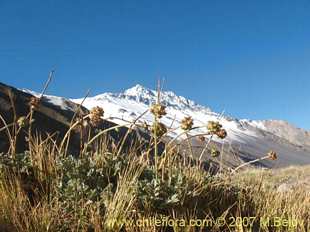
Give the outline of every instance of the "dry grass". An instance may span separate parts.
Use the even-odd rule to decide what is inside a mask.
[[[232,184],[245,191],[251,197],[254,204],[254,210],[256,217],[273,220],[273,219],[278,220],[278,218],[286,219],[290,220],[291,226],[284,228],[274,228],[274,230],[281,231],[285,231],[285,229],[289,231],[309,231],[310,227],[310,184],[309,180],[310,168],[309,166],[296,166],[282,169],[270,170],[255,170],[257,169],[247,170],[239,173],[231,180]],[[247,207],[245,204],[244,206],[245,210]],[[267,228],[261,228],[264,229],[268,231]]]

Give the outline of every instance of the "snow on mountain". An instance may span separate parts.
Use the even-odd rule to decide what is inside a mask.
[[[166,91],[168,92],[160,92],[160,103],[166,106],[167,115],[160,120],[169,127],[178,128],[182,119],[187,116],[191,116],[194,120],[194,127],[203,127],[192,132],[193,133],[206,133],[206,126],[209,120],[220,121],[229,132],[229,139],[238,140],[241,142],[245,142],[245,141],[240,140],[240,134],[247,134],[251,136],[255,136],[255,133],[244,129],[245,123],[241,123],[235,119],[229,118],[213,112],[208,108],[198,104],[181,96],[177,96],[174,92]],[[157,97],[157,92],[146,88],[140,85],[137,85],[132,88],[126,90],[122,93],[107,93],[88,98],[84,102],[84,106],[90,109],[96,106],[101,106],[105,111],[105,117],[106,117],[115,122],[120,124],[124,124],[128,121],[132,121],[149,109],[152,104],[156,103]],[[143,122],[151,123],[153,120],[153,115],[149,112],[139,120]],[[73,99],[71,100],[80,104],[83,99]],[[181,129],[175,129],[177,130],[170,134],[172,136],[176,133],[180,133]]]
[[[61,97],[49,95],[44,95],[43,97],[45,101],[50,102],[48,103],[52,104],[56,106],[58,106],[63,110],[74,110],[73,108],[75,107],[68,99]],[[41,94],[31,90],[25,89],[21,89],[21,91],[25,92],[37,97],[41,97]]]
[[[279,153],[279,160],[276,162],[265,162],[265,166],[283,166],[291,164],[303,164],[310,163],[310,137],[303,137],[305,146],[301,146],[300,143],[296,143],[298,137],[293,140],[289,140],[282,127],[281,133],[271,126],[265,121],[240,120],[213,112],[207,107],[205,107],[169,91],[163,91],[160,95],[161,103],[166,106],[167,115],[160,120],[169,127],[175,128],[174,132],[170,133],[170,136],[175,136],[182,132],[178,128],[182,119],[187,116],[191,116],[194,120],[194,127],[200,127],[190,134],[201,134],[207,132],[206,126],[209,121],[219,121],[227,131],[228,135],[226,139],[222,141],[217,139],[217,142],[228,144],[236,149],[242,154],[244,159],[252,159],[260,157],[264,155],[270,150],[274,150]],[[84,103],[85,107],[90,109],[96,106],[101,106],[105,111],[105,117],[119,124],[124,124],[128,121],[132,121],[149,109],[150,106],[156,102],[157,98],[157,92],[139,85],[126,90],[122,93],[106,93],[93,97],[87,98]],[[143,122],[151,123],[153,120],[153,115],[149,112],[140,119],[141,124]],[[71,99],[77,103],[81,103],[82,99]]]
[[[209,121],[219,121],[227,131],[228,135],[226,139],[222,140],[217,139],[216,141],[232,148],[236,151],[241,159],[246,160],[254,159],[263,156],[270,150],[276,151],[279,155],[279,159],[275,162],[263,161],[264,165],[268,167],[274,166],[278,167],[296,164],[300,165],[305,164],[310,164],[310,133],[286,123],[278,123],[284,121],[268,121],[240,120],[213,112],[207,107],[203,106],[169,91],[164,91],[160,93],[161,103],[166,106],[167,115],[160,120],[168,127],[176,129],[168,135],[173,137],[182,132],[179,126],[182,119],[187,116],[191,116],[194,121],[194,127],[200,127],[190,134],[202,134],[207,132],[206,126]],[[104,118],[124,125],[134,120],[149,109],[151,105],[155,103],[157,99],[157,92],[139,85],[133,87],[121,93],[106,93],[91,97],[86,98],[83,104],[86,108],[90,109],[96,106],[102,107],[105,112]],[[50,103],[58,105],[63,108],[70,107],[70,101],[60,97],[50,96],[44,96]],[[149,112],[139,119],[140,124],[145,122],[151,124],[153,120],[153,115]],[[70,99],[76,103],[81,103],[83,99]],[[37,93],[29,92],[35,95]]]

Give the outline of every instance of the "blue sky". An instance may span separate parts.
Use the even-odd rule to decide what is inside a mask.
[[[277,0],[243,1],[239,0],[197,1],[155,1],[55,0],[34,0],[22,1],[0,0],[0,81],[18,87],[40,91],[51,69],[56,69],[55,79],[49,89],[49,93],[69,97],[82,97],[90,87],[93,95],[108,91],[114,92],[121,91],[138,83],[153,88],[158,78],[165,78],[165,88],[210,107],[215,111],[221,111],[225,109],[228,114],[241,118],[262,119],[285,119],[298,126],[310,129],[310,64],[310,1],[306,0],[291,1],[285,0]]]

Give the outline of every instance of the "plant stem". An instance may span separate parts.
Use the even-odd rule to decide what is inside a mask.
[[[155,169],[156,179],[158,179],[158,162],[157,158],[159,157],[157,157],[158,153],[157,140],[157,135],[158,119],[156,115],[155,118],[155,120],[154,124],[155,122],[154,141],[155,145],[154,150],[154,155],[155,165]]]
[[[268,159],[270,158],[268,154],[267,156],[262,157],[248,162],[242,164],[234,169],[233,172],[235,172],[241,168],[243,167],[257,162]]]

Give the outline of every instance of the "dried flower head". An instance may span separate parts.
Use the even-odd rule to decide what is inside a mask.
[[[204,142],[206,141],[206,138],[203,136],[201,135],[197,137],[199,141]]]
[[[186,130],[184,131],[191,130],[193,126],[193,121],[192,117],[188,116],[190,117],[185,117],[181,122],[181,129]]]
[[[92,109],[90,112],[90,121],[93,126],[97,126],[101,124],[103,120],[102,120],[101,116],[102,118],[104,114],[104,112],[103,108],[102,108],[98,106],[93,108]]]
[[[273,151],[269,151],[267,154],[269,158],[269,159],[274,160],[278,159],[277,158],[277,153]]]
[[[157,104],[152,105],[150,109],[150,112],[157,117],[160,118],[165,115],[167,114],[166,111],[166,107],[162,105],[157,103]]]
[[[222,126],[219,122],[211,121],[209,121],[207,127],[207,128],[211,134],[215,134],[221,130]]]
[[[151,131],[153,135],[157,137],[161,137],[165,134],[167,133],[167,129],[165,125],[163,123],[159,122],[155,123],[153,123]]]
[[[25,127],[27,124],[27,118],[24,116],[20,117],[19,117],[17,121],[17,125],[21,128]]]
[[[34,96],[30,98],[30,100],[29,104],[32,109],[35,109],[39,107],[40,102],[40,98],[38,98]]]
[[[220,129],[220,130],[216,132],[216,134],[219,138],[223,139],[227,137],[227,133],[225,129]]]
[[[211,148],[210,152],[212,157],[218,157],[220,155],[220,151],[215,147],[211,147]]]

